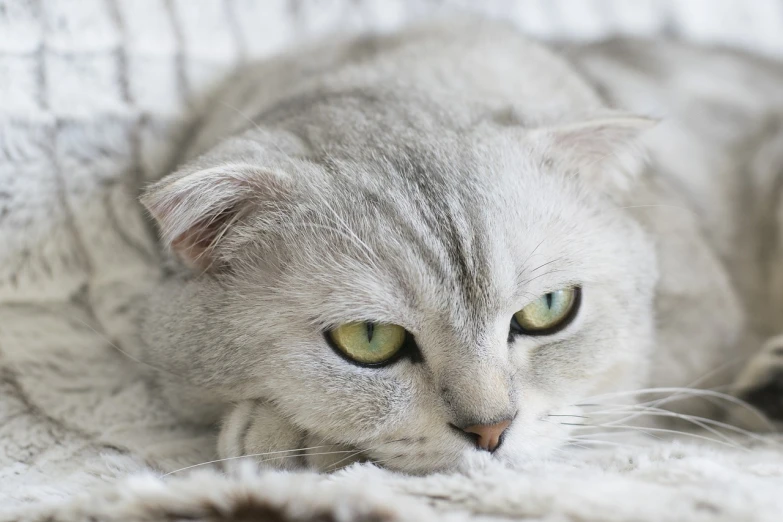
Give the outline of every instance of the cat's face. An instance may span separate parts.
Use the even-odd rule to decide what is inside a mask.
[[[236,399],[262,399],[299,434],[291,449],[310,439],[362,450],[361,456],[398,470],[421,472],[467,465],[476,460],[493,458],[512,463],[546,452],[567,439],[573,406],[592,394],[636,385],[644,373],[652,335],[652,295],[656,277],[653,249],[640,228],[601,190],[600,183],[571,172],[570,164],[551,157],[558,150],[501,130],[484,130],[480,136],[441,135],[436,138],[419,137],[389,149],[285,160],[261,175],[251,165],[207,168],[202,164],[154,189],[146,201],[177,250],[207,272],[200,302],[184,313],[201,314],[199,340],[213,365],[194,371],[203,381],[232,389]],[[460,428],[510,421],[493,453],[477,448],[477,438]],[[368,345],[367,324],[377,332],[376,346]],[[526,328],[524,310],[539,313]],[[328,334],[342,327],[345,338]]]

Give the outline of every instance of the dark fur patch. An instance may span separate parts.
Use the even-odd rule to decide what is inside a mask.
[[[161,520],[180,521],[221,522],[338,522],[338,516],[331,510],[316,510],[304,513],[299,510],[293,510],[284,505],[277,505],[249,494],[240,496],[233,501],[229,506],[215,504],[209,501],[194,505],[192,511],[182,512],[169,512],[161,513]],[[397,519],[392,513],[378,509],[374,509],[364,513],[357,513],[348,519],[341,516],[339,520],[349,520],[353,522],[390,522]]]
[[[760,410],[772,420],[783,421],[783,369],[777,369],[764,384],[744,392],[740,397]]]

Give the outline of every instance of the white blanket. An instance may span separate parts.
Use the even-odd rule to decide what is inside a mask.
[[[213,435],[175,422],[146,383],[137,364],[122,352],[132,329],[127,312],[130,303],[156,274],[156,251],[135,198],[139,185],[157,175],[181,128],[184,116],[197,105],[203,93],[237,63],[334,30],[389,30],[408,21],[459,6],[510,19],[532,35],[589,38],[613,32],[680,34],[696,40],[727,42],[783,57],[783,1],[779,0],[461,0],[0,0],[0,520],[308,520],[464,520],[476,513],[486,517],[592,521],[635,520],[783,520],[783,452],[775,440],[752,450],[669,442],[565,454],[522,470],[480,469],[469,476],[402,477],[370,466],[357,466],[332,476],[277,474],[224,476],[201,467],[164,476],[166,472],[213,459]]]

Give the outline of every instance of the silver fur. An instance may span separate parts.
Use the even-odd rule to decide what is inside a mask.
[[[575,404],[592,395],[647,386],[685,386],[737,354],[753,354],[777,328],[783,302],[783,265],[772,261],[781,244],[779,206],[783,142],[783,74],[778,66],[729,52],[707,51],[678,44],[622,41],[547,49],[494,22],[456,22],[411,29],[396,35],[326,43],[244,69],[206,116],[181,168],[148,189],[143,201],[158,221],[163,239],[183,260],[151,295],[141,324],[146,348],[139,357],[160,369],[164,390],[190,418],[224,417],[218,448],[223,457],[314,447],[295,458],[258,457],[267,465],[329,469],[363,457],[409,473],[463,467],[493,458],[513,464],[558,447],[569,431],[546,415],[572,411]],[[396,323],[414,333],[423,361],[401,360],[385,368],[359,368],[336,355],[323,340],[324,329],[360,319]],[[583,304],[574,323],[554,336],[507,338],[511,316],[537,296],[573,284],[583,287]],[[481,451],[449,425],[488,422],[511,416],[516,418],[495,454]],[[737,371],[719,374],[727,384]]]

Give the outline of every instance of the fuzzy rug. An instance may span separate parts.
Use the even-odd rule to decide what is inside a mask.
[[[676,520],[783,520],[783,451],[774,439],[751,450],[666,441],[613,447],[603,451],[574,450],[519,470],[480,468],[467,475],[404,477],[365,464],[332,475],[257,473],[240,466],[229,476],[205,466],[167,474],[214,458],[213,434],[175,422],[130,357],[133,330],[127,314],[132,302],[157,275],[157,253],[135,197],[140,185],[158,176],[189,115],[209,88],[240,62],[334,30],[386,30],[437,12],[463,7],[510,19],[533,35],[590,39],[614,32],[679,34],[695,40],[725,42],[783,56],[783,0],[495,0],[491,1],[375,0],[0,0],[0,520],[80,521],[397,520],[571,520],[575,521]]]

